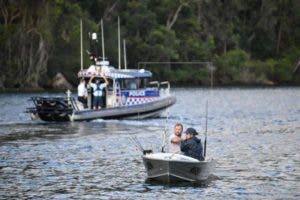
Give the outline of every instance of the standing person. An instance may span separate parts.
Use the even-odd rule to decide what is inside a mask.
[[[96,83],[92,83],[92,82],[95,77],[93,76],[91,77],[89,81],[89,85],[93,88],[93,109],[101,109],[102,106],[103,108],[103,92],[102,90],[107,87],[108,83],[109,83],[105,76],[104,77],[101,73],[101,77],[104,79],[105,83],[100,83],[100,79],[97,78],[95,82]]]
[[[84,78],[83,77],[80,81],[80,84],[78,86],[78,101],[80,101],[82,103],[84,108],[87,108],[87,97],[88,95],[86,86],[86,82]]]
[[[169,148],[169,152],[172,153],[180,153],[180,145],[182,140],[182,136],[183,126],[181,123],[176,123],[174,128],[174,132],[170,137],[169,142],[170,140]]]
[[[200,160],[204,160],[203,153],[203,149],[202,145],[201,140],[196,137],[195,135],[199,135],[198,134],[194,128],[189,128],[185,131],[186,137],[186,139],[181,142],[181,144],[180,148],[183,153],[184,151],[184,155]]]

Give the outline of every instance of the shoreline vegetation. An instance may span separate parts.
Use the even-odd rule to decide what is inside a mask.
[[[79,20],[83,19],[83,37],[84,51],[89,49],[88,32],[95,32],[100,33],[100,19],[104,20],[105,51],[112,66],[117,66],[118,61],[117,46],[117,17],[121,19],[121,38],[126,39],[128,68],[137,68],[140,61],[172,62],[205,61],[212,62],[215,68],[213,81],[215,86],[220,87],[243,86],[247,87],[258,86],[300,86],[300,1],[296,0],[282,1],[262,0],[242,1],[226,1],[216,0],[206,1],[180,0],[142,1],[96,0],[86,1],[82,0],[28,1],[22,0],[18,1],[0,0],[0,71],[0,91],[32,91],[63,90],[67,88],[76,88],[78,83],[77,73],[80,68],[80,29]],[[143,66],[152,71],[155,79],[170,81],[172,86],[210,86],[210,73],[204,66],[170,65]],[[84,67],[90,66],[88,55],[84,54]],[[99,51],[101,45],[99,40]]]

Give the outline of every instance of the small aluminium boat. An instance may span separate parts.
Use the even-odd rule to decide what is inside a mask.
[[[207,136],[208,102],[206,102],[206,111],[205,134],[203,153],[204,161],[200,160],[180,154],[174,153],[165,153],[164,150],[166,139],[166,131],[164,131],[164,137],[163,144],[161,152],[157,153],[153,153],[152,150],[144,150],[139,142],[136,138],[132,138],[134,143],[143,153],[143,162],[147,172],[148,179],[165,183],[171,183],[184,181],[193,182],[199,182],[207,180],[212,174],[214,170],[215,166],[215,162],[213,159],[206,156]]]
[[[148,179],[165,183],[169,183],[185,181],[192,182],[197,182],[206,180],[211,174],[213,170],[214,166],[214,160],[207,158],[203,161],[198,160],[190,157],[179,154],[169,153],[146,153],[143,157],[143,162],[146,169],[148,175]]]

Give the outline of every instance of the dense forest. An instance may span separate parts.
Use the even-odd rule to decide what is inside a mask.
[[[100,20],[104,20],[105,52],[113,67],[118,65],[117,34],[117,21],[120,16],[121,32],[121,38],[126,39],[127,57],[128,68],[137,68],[140,61],[173,62],[200,61],[207,61],[212,62],[215,68],[214,75],[214,84],[219,85],[298,85],[300,81],[300,0],[146,0],[29,0],[0,0],[0,56],[0,90],[14,89],[23,90],[35,90],[49,87],[51,81],[56,74],[60,72],[73,84],[77,84],[77,73],[80,68],[80,19],[83,19],[84,50],[89,49],[88,32],[100,32]],[[204,85],[209,83],[209,73],[206,67],[194,65],[170,65],[163,65],[151,66],[153,71],[162,78],[168,79],[175,84]],[[88,54],[84,54],[84,65],[89,66]]]

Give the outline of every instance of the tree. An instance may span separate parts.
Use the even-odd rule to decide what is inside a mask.
[[[3,70],[7,76],[5,81],[5,85],[25,88],[23,87],[40,88],[38,83],[40,75],[45,74],[47,70],[47,63],[49,56],[49,51],[50,47],[48,42],[52,36],[48,34],[49,26],[48,27],[49,15],[48,10],[49,6],[49,2],[45,0],[43,1],[32,1],[29,3],[26,1],[7,1],[1,0],[1,21],[5,21],[2,26],[2,37],[6,38],[1,44],[1,51],[3,55],[1,66],[6,66]],[[39,16],[43,15],[42,18]]]
[[[238,13],[242,6],[242,2],[233,0],[232,1],[212,0],[205,1],[199,1],[198,6],[198,15],[201,20],[203,24],[204,30],[207,35],[213,35],[216,40],[217,44],[217,49],[225,55],[229,48],[234,48],[238,47],[239,41],[239,35],[235,33],[235,24],[238,19],[236,17]]]

